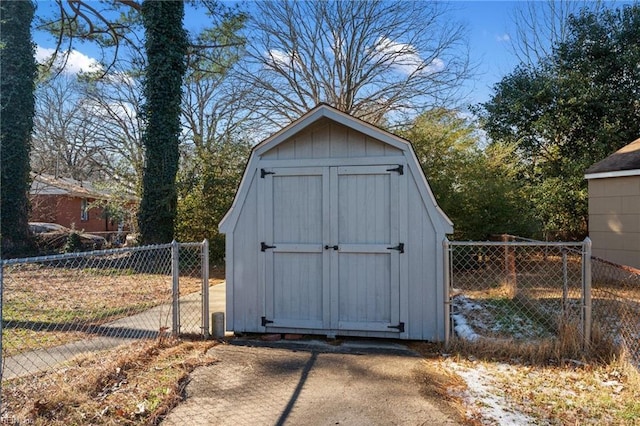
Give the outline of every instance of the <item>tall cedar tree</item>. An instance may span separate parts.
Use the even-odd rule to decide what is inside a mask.
[[[2,256],[22,254],[30,248],[30,234],[28,226],[28,192],[30,184],[30,171],[29,158],[34,111],[34,96],[36,69],[30,26],[35,12],[35,5],[30,1],[3,1],[0,5],[0,95],[1,102],[0,119],[0,159],[1,167],[0,191],[1,195],[0,206],[0,230],[2,237]]]
[[[153,1],[147,0],[142,3],[142,14],[146,40],[145,45],[148,61],[144,82],[143,92],[145,97],[144,114],[146,125],[142,138],[145,151],[142,197],[138,218],[142,244],[153,244],[170,242],[173,238],[177,204],[177,195],[175,183],[179,160],[179,145],[182,84],[182,80],[186,70],[186,58],[188,43],[187,34],[183,27],[184,5],[183,1]]]

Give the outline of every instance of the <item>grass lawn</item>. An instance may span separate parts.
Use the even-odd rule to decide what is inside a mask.
[[[163,274],[135,273],[128,270],[107,270],[39,267],[30,265],[17,269],[5,268],[4,280],[2,356],[10,356],[30,350],[41,349],[63,344],[90,336],[89,328],[101,325],[120,318],[138,313],[157,305],[171,303],[171,277]],[[180,294],[184,295],[201,291],[201,281],[199,277],[186,276],[180,278]],[[218,271],[210,280],[211,285],[223,281]]]
[[[27,377],[2,384],[2,410],[0,421],[11,424],[58,425],[78,425],[82,424],[103,425],[121,424],[138,425],[158,424],[162,417],[182,400],[182,393],[190,372],[197,367],[216,362],[206,351],[217,343],[210,341],[182,341],[169,338],[142,341],[98,353],[76,357],[56,372],[34,377]]]
[[[456,409],[469,425],[529,424],[542,425],[582,425],[591,424],[640,425],[640,372],[625,361],[613,360],[609,361],[565,359],[559,362],[533,362],[518,358],[518,353],[510,354],[506,350],[499,358],[489,353],[484,356],[470,355],[481,353],[477,348],[470,352],[463,348],[444,354],[440,347],[434,349],[433,345],[417,344],[416,348],[426,356],[419,373],[419,381],[427,393],[438,396]]]

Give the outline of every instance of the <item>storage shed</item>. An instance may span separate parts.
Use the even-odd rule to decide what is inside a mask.
[[[437,341],[444,340],[446,322],[443,253],[443,239],[453,231],[452,223],[438,207],[409,142],[326,105],[319,105],[298,120],[254,147],[233,204],[218,228],[226,235],[227,329],[235,332],[320,334],[330,336],[361,336]]]
[[[589,205],[589,234],[592,241],[593,254],[597,256],[619,264],[640,268],[640,139],[637,139],[606,158],[588,168],[585,177],[588,181]]]

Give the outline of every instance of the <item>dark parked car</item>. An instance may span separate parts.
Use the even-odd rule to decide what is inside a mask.
[[[99,236],[70,229],[58,224],[52,223],[34,222],[30,222],[29,227],[32,233],[36,236],[44,248],[51,250],[60,250],[64,248],[71,234],[76,233],[79,237],[80,250],[100,250],[106,247],[107,242],[105,238]]]

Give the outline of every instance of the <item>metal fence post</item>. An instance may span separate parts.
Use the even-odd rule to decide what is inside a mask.
[[[201,250],[202,254],[201,259],[202,257],[202,330],[204,338],[208,339],[210,334],[209,313],[209,243],[207,239],[203,240]]]
[[[516,246],[511,247],[509,243],[514,241],[511,236],[506,234],[501,237],[504,243],[505,265],[505,272],[506,282],[511,293],[511,299],[515,298],[517,294],[517,283],[516,260]]]
[[[583,243],[582,259],[583,263],[582,274],[583,287],[582,298],[583,312],[582,316],[583,322],[583,349],[586,350],[589,346],[591,341],[592,319],[591,279],[591,255],[592,243],[589,237],[586,237]]]
[[[563,248],[562,251],[562,261],[563,281],[562,304],[563,320],[567,314],[567,310],[568,306],[567,304],[568,296],[568,267],[567,250]]]
[[[179,293],[179,243],[174,239],[171,243],[171,255],[172,287],[172,303],[173,307],[172,312],[172,332],[175,336],[180,332],[180,326],[179,322],[180,318]]]
[[[444,295],[444,308],[445,344],[445,348],[448,348],[450,339],[451,325],[451,314],[450,310],[451,302],[449,289],[450,291],[450,246],[448,238],[445,237],[443,241],[443,259]]]

